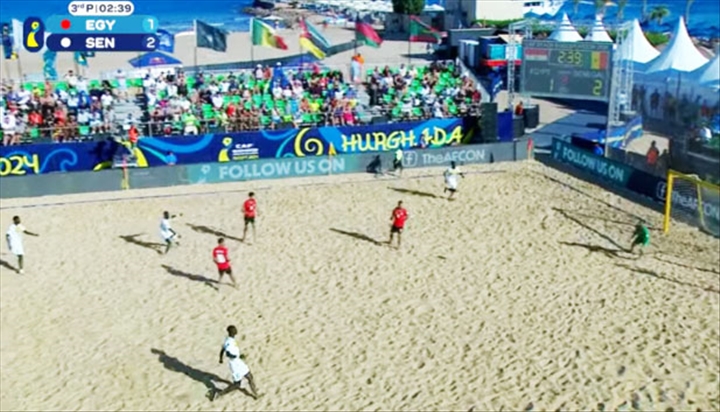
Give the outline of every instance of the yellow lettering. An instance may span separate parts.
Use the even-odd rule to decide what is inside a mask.
[[[447,137],[446,132],[442,128],[434,127],[433,140],[433,144],[438,146],[442,146],[446,144],[445,143]]]
[[[343,134],[342,136],[342,150],[347,153],[356,151],[356,149],[359,143],[360,137],[356,134],[351,134],[349,137]]]
[[[23,158],[25,167],[28,167],[35,174],[39,174],[39,159],[37,154],[34,154],[29,157],[30,158],[26,157]]]
[[[461,144],[463,139],[463,135],[462,128],[461,126],[456,126],[451,133],[451,137],[447,140],[446,144],[448,145]]]
[[[9,159],[3,157],[1,158],[0,159],[0,176],[5,176],[9,175],[12,169],[12,166]]]
[[[376,132],[372,134],[373,140],[372,138],[372,143],[367,146],[370,146],[368,151],[385,151],[388,144],[388,136],[383,132]]]
[[[602,80],[596,79],[594,83],[593,94],[593,95],[597,96],[601,96],[602,92],[603,84]]]
[[[390,133],[387,139],[387,146],[384,150],[395,150],[399,148],[402,142],[402,131],[397,130]]]
[[[415,132],[412,129],[408,131],[402,131],[401,134],[402,138],[401,136],[402,141],[401,146],[404,147],[409,148],[414,147],[417,145]]]
[[[429,129],[426,128],[422,130],[421,135],[421,140],[424,145],[428,146],[432,144],[433,137],[430,132]]]

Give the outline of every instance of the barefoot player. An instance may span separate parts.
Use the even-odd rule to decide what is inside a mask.
[[[16,256],[18,264],[17,271],[20,275],[24,273],[24,251],[22,235],[26,234],[30,236],[38,236],[40,235],[27,231],[21,223],[21,220],[19,216],[13,216],[13,224],[11,225],[6,233],[6,240],[10,252]]]
[[[234,287],[236,288],[237,284],[233,276],[228,251],[224,244],[224,239],[219,237],[218,241],[218,245],[214,248],[212,252],[214,261],[217,266],[219,278],[218,279],[218,283],[221,283],[223,275],[227,274],[230,278]]]
[[[254,196],[254,192],[250,192],[248,195],[248,199],[244,202],[243,206],[244,218],[244,230],[242,240],[244,242],[247,238],[248,225],[252,225],[253,237],[253,241],[256,241],[256,235],[255,220],[258,213],[257,208],[257,202]]]
[[[257,400],[259,396],[256,389],[253,377],[248,367],[242,359],[239,347],[235,338],[237,334],[236,326],[230,325],[227,329],[228,336],[225,340],[219,355],[219,363],[223,364],[223,355],[227,356],[233,383],[222,391],[211,390],[210,395],[210,400],[212,401],[233,391],[241,389],[243,379],[247,379],[249,385],[251,390],[251,396]]]
[[[634,253],[635,247],[640,245],[640,254],[642,257],[644,248],[650,245],[650,232],[643,220],[640,220],[636,225],[633,234],[632,243],[630,249],[630,253]]]
[[[444,172],[444,176],[446,185],[444,192],[450,192],[448,199],[449,200],[453,199],[453,197],[457,190],[458,184],[458,176],[464,178],[464,175],[456,165],[456,163],[452,160],[450,167]]]
[[[390,219],[392,223],[388,244],[392,247],[392,242],[395,234],[397,234],[397,248],[399,249],[401,245],[401,235],[403,231],[405,223],[408,218],[408,214],[407,210],[403,206],[403,202],[399,201],[397,205],[393,210]]]
[[[164,254],[167,254],[171,248],[173,244],[179,245],[177,240],[180,236],[172,229],[171,220],[177,216],[175,215],[171,216],[169,212],[165,211],[162,218],[160,226],[160,234],[166,245],[165,249]]]

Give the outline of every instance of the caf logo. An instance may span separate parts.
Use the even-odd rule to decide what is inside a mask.
[[[38,52],[44,47],[45,39],[45,26],[41,19],[35,17],[31,17],[24,20],[23,31],[23,43],[26,50],[30,52]]]

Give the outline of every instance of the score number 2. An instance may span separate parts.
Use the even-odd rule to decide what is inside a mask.
[[[143,47],[144,47],[146,51],[152,51],[156,50],[157,44],[157,40],[156,36],[151,35],[143,38]]]
[[[594,96],[602,96],[603,94],[603,81],[599,79],[595,79],[593,87],[592,92]]]

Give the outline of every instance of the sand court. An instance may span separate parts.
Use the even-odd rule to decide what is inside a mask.
[[[0,369],[2,410],[467,410],[548,410],[637,408],[643,410],[720,409],[720,261],[718,240],[678,222],[667,237],[660,233],[662,215],[534,162],[466,167],[456,202],[442,198],[442,169],[406,170],[403,179],[350,175],[3,201],[0,222],[4,231],[15,213],[41,238],[25,238],[26,270],[22,277],[8,269],[15,261],[3,247],[0,281]],[[263,397],[257,401],[236,392],[211,403],[204,397],[209,387],[224,388],[230,379],[228,367],[216,362],[228,323],[238,326],[238,342]],[[239,289],[218,282],[210,254],[218,236],[226,237]],[[255,190],[260,212],[257,241],[250,246],[233,239],[242,236],[241,204],[249,190]],[[410,214],[401,251],[392,250],[382,243],[388,239],[390,211],[402,199]],[[637,217],[647,218],[654,229],[652,247],[640,258],[625,253]],[[161,211],[184,214],[173,223],[182,245],[165,256],[158,255]],[[20,208],[39,203],[56,205]]]

